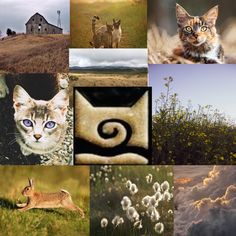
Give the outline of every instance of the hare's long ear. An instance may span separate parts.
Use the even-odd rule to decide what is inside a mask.
[[[34,183],[33,179],[28,178],[30,187],[34,188]]]
[[[113,19],[113,24],[116,23],[115,19]]]

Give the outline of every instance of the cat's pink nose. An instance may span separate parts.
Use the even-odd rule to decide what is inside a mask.
[[[34,138],[38,141],[42,136],[41,134],[34,134]]]

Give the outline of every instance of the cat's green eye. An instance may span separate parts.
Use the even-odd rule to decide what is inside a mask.
[[[201,29],[202,32],[204,32],[208,29],[207,28],[206,26],[202,26]]]
[[[191,33],[192,32],[192,28],[189,26],[187,26],[184,28],[186,32]]]

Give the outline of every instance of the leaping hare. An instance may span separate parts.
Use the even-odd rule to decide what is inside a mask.
[[[58,192],[52,193],[48,193],[36,192],[34,189],[34,183],[32,179],[29,179],[29,185],[24,188],[22,192],[23,196],[27,197],[27,203],[17,204],[18,207],[20,207],[19,211],[24,211],[35,208],[63,208],[74,211],[78,211],[81,215],[83,219],[84,218],[84,214],[83,210],[74,204],[71,197],[70,193],[63,189]]]

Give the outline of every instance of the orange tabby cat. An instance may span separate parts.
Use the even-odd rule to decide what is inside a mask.
[[[217,33],[215,25],[218,15],[218,6],[213,7],[206,13],[202,16],[193,16],[189,15],[187,11],[182,7],[178,4],[176,4],[176,13],[178,28],[179,37],[181,41],[183,49],[175,49],[174,53],[192,61],[196,63],[202,63],[211,64],[215,63],[224,64],[224,52],[222,47],[220,43],[219,36]]]

